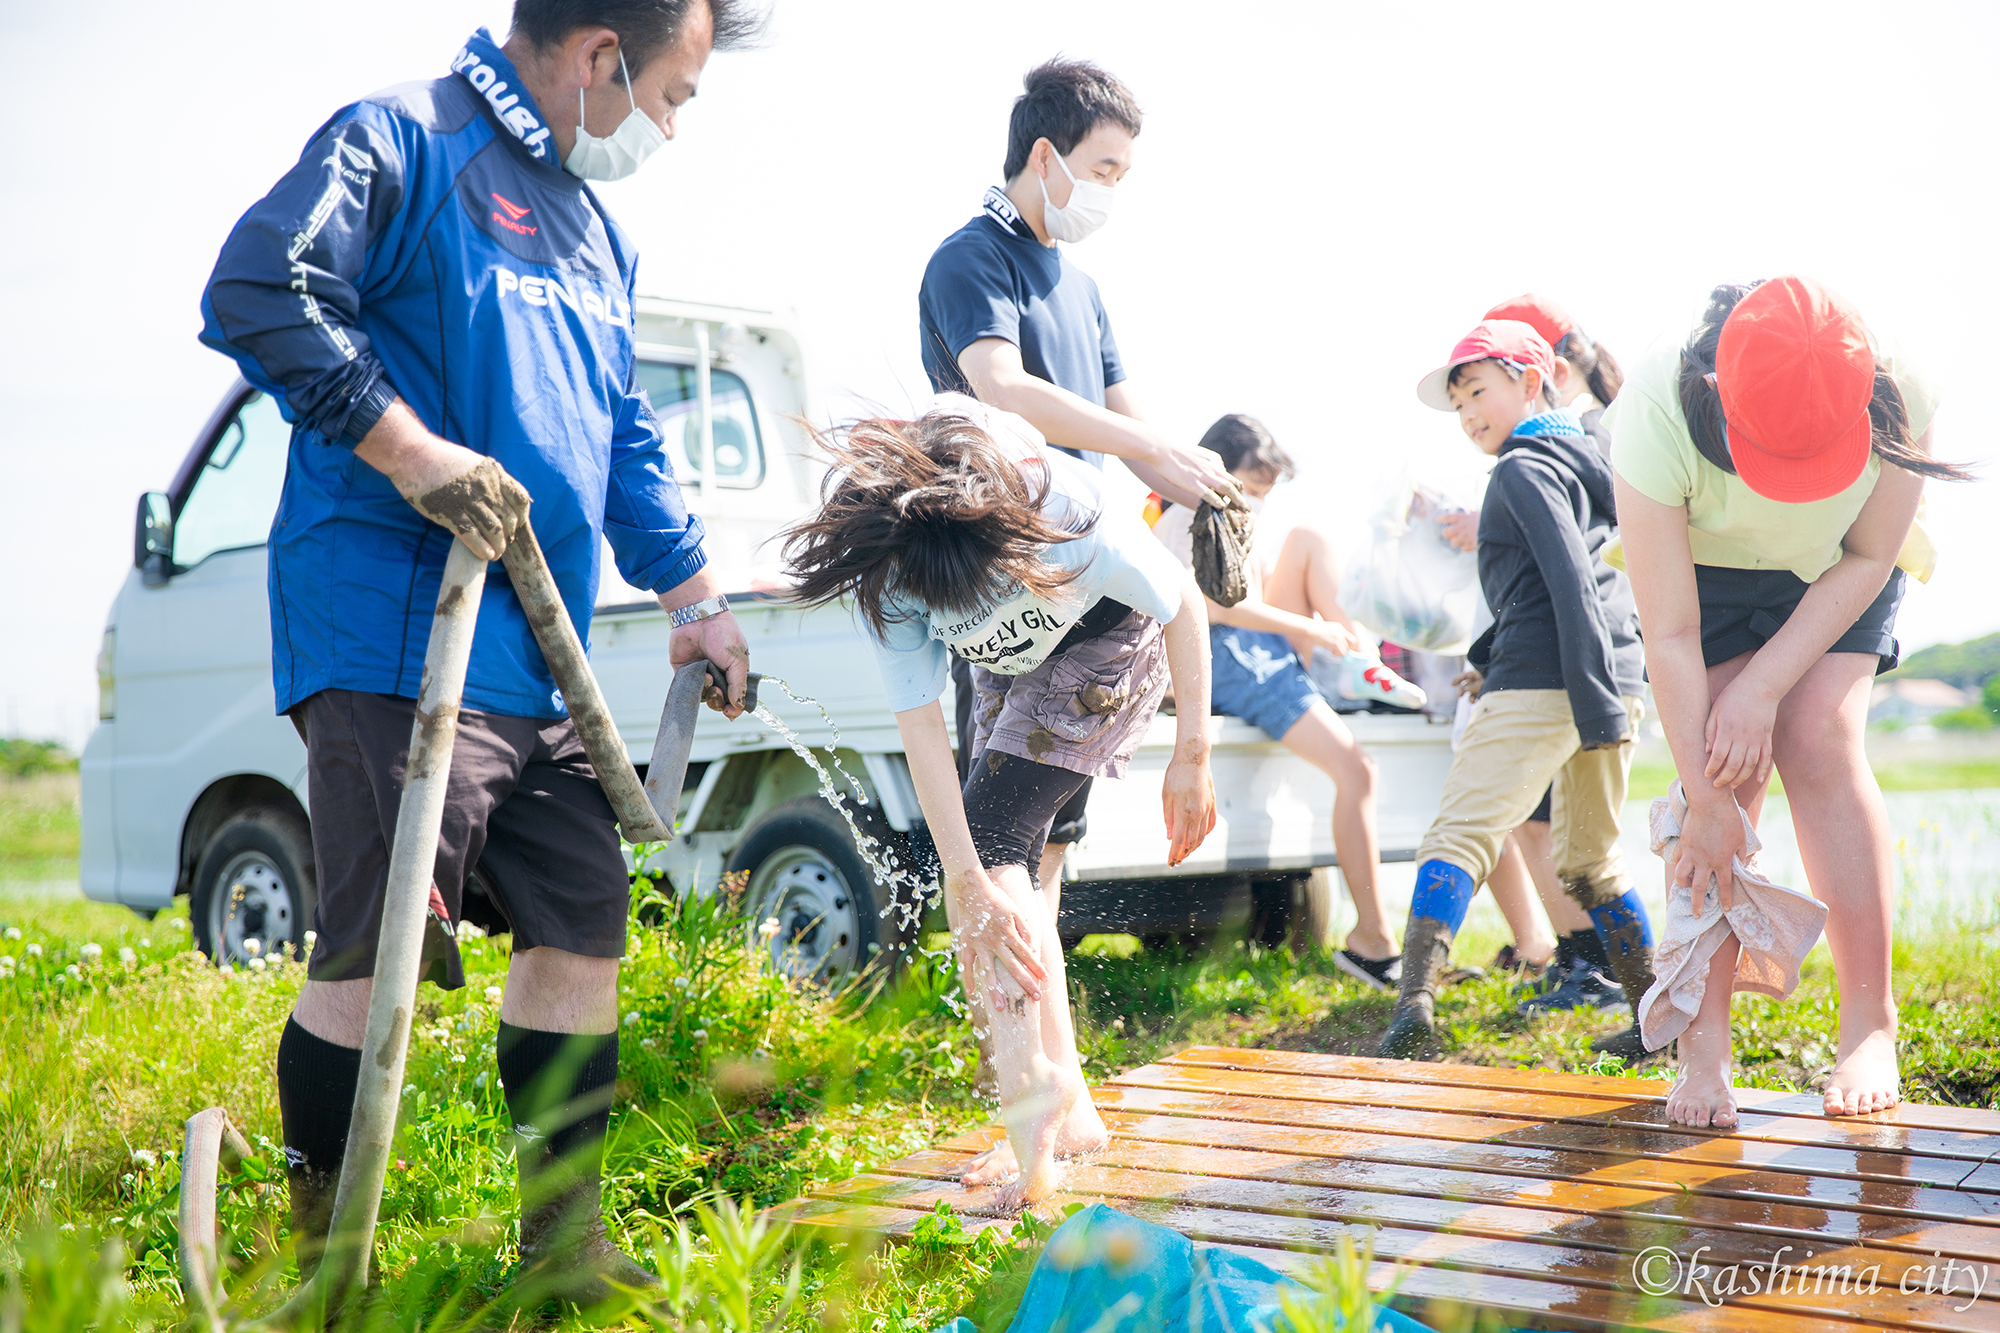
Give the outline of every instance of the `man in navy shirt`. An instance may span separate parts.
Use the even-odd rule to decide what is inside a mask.
[[[622,178],[667,141],[712,49],[740,40],[756,22],[735,0],[515,0],[513,33],[503,46],[478,31],[439,78],[391,89],[342,108],[314,135],[299,163],[232,230],[203,299],[204,337],[277,401],[295,429],[270,551],[277,700],[305,737],[318,893],[308,979],[278,1047],[278,1081],[298,1262],[311,1270],[324,1246],[359,1074],[387,871],[424,653],[447,551],[454,539],[495,560],[533,507],[534,527],[578,634],[587,637],[605,538],[627,580],[653,590],[673,617],[672,664],[705,658],[727,666],[732,716],[739,708],[748,648],[701,550],[702,526],[684,507],[650,405],[633,383],[635,252],[586,182]],[[613,817],[510,586],[494,576],[482,598],[453,755],[425,949],[426,977],[448,988],[464,984],[454,938],[466,878],[478,867],[513,932],[511,964],[499,1008],[498,1067],[520,1143],[522,1262],[537,1292],[583,1301],[654,1280],[606,1239],[598,1193],[601,1150],[617,1068],[617,975],[625,946],[630,884]]]
[[[1029,71],[1012,109],[1002,186],[988,188],[980,212],[940,245],[928,264],[919,293],[921,356],[934,391],[960,391],[1030,421],[1053,446],[1101,468],[1105,454],[1117,455],[1151,490],[1192,508],[1204,492],[1233,485],[1217,454],[1175,442],[1139,416],[1096,283],[1065,256],[1058,242],[1077,243],[1101,227],[1132,160],[1142,115],[1129,89],[1093,63],[1057,57]],[[1055,910],[1066,846],[1082,836],[1090,783],[1055,816],[1038,877]],[[964,662],[953,662],[961,767],[968,761],[971,685]]]

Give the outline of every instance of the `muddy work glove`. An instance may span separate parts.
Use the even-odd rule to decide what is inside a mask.
[[[481,457],[474,466],[418,494],[405,493],[405,498],[427,518],[454,533],[475,553],[498,560],[519,530],[527,525],[531,498],[526,490],[491,457]]]
[[[1243,601],[1249,593],[1248,565],[1251,555],[1254,520],[1240,493],[1233,488],[1221,495],[1206,490],[1191,523],[1193,571],[1195,581],[1204,595],[1223,607],[1233,606]]]

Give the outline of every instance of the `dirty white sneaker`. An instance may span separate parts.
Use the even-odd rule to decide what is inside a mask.
[[[1406,680],[1378,660],[1359,653],[1348,653],[1339,660],[1340,673],[1338,689],[1348,699],[1379,700],[1396,707],[1415,710],[1423,708],[1427,701],[1426,691]]]

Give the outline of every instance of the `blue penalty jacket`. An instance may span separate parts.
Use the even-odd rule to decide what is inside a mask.
[[[415,698],[451,534],[420,514],[352,450],[398,395],[435,434],[494,458],[533,496],[532,522],[573,622],[586,644],[604,534],[628,583],[659,592],[682,583],[704,565],[701,521],[686,512],[650,403],[634,383],[634,250],[585,182],[561,170],[551,132],[508,60],[483,28],[470,39],[444,78],[395,87],[342,109],[314,135],[297,165],[235,225],[204,292],[202,341],[232,357],[253,385],[274,397],[293,426],[287,473],[270,540],[269,580],[276,701],[279,712],[329,686]],[[501,565],[492,565],[480,611],[464,698],[466,707],[515,716],[552,718],[566,711]]]

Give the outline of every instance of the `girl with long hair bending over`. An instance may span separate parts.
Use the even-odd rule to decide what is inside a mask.
[[[1837,1059],[1823,1096],[1827,1114],[1864,1114],[1897,1105],[1896,1010],[1891,988],[1892,866],[1884,806],[1863,749],[1863,732],[1873,677],[1898,662],[1894,622],[1908,567],[1927,577],[1926,540],[1911,535],[1924,478],[1969,479],[1965,470],[1930,458],[1935,396],[1903,355],[1875,339],[1851,306],[1819,284],[1797,276],[1716,288],[1691,340],[1638,368],[1608,412],[1625,560],[1637,600],[1652,687],[1688,806],[1671,875],[1697,896],[1713,890],[1727,908],[1745,839],[1739,807],[1755,822],[1773,764],[1783,777],[1810,890],[1830,909],[1825,930],[1841,993]],[[1713,957],[1700,1010],[1679,1041],[1679,1074],[1666,1106],[1671,1122],[1700,1126],[1735,1124],[1729,1010],[1739,947],[1733,934]]]
[[[979,1159],[962,1178],[968,1187],[1009,1181],[1002,1201],[1019,1208],[1054,1190],[1057,1158],[1100,1149],[1109,1137],[1088,1096],[1075,1047],[1056,917],[1033,878],[1054,816],[1087,778],[1122,777],[1171,680],[1178,702],[1175,751],[1164,776],[1163,810],[1170,866],[1192,854],[1215,824],[1205,725],[1210,698],[1205,607],[1192,578],[1153,538],[1138,517],[1105,510],[1098,473],[1051,448],[1027,421],[949,393],[914,421],[867,419],[822,442],[832,455],[819,511],[787,533],[785,560],[801,601],[815,605],[848,595],[871,635],[922,809],[941,862],[947,907],[975,1028],[990,1026],[1008,1141]],[[961,790],[941,705],[950,649],[971,662],[975,692],[973,755]]]

